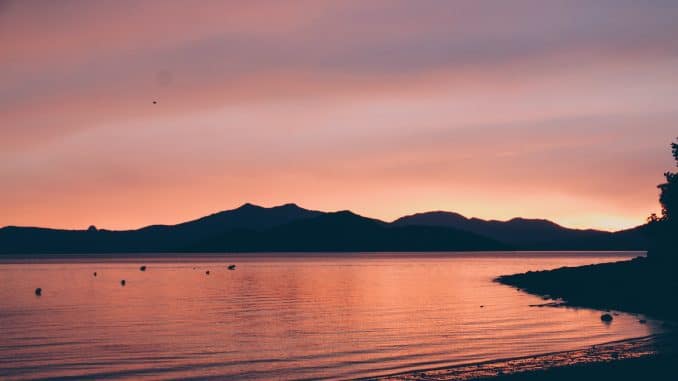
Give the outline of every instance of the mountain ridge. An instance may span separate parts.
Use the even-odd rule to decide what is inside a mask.
[[[436,211],[411,214],[389,222],[362,216],[348,210],[329,212],[305,209],[292,202],[268,208],[246,203],[234,209],[225,210],[173,225],[150,225],[134,230],[117,230],[98,229],[76,230],[10,226],[0,228],[0,254],[67,253],[97,253],[231,251],[434,251],[514,250],[642,250],[648,247],[642,236],[642,226],[617,232],[608,232],[591,229],[569,229],[545,219],[529,219],[518,217],[505,221],[468,218],[456,212]]]

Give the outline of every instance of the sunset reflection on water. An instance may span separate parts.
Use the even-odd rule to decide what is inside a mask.
[[[411,254],[355,254],[280,256],[204,257],[187,259],[179,257],[109,260],[69,260],[0,264],[0,379],[17,379],[66,376],[98,378],[161,379],[217,376],[255,379],[348,378],[369,376],[580,348],[593,344],[652,334],[657,330],[656,323],[638,324],[638,317],[620,313],[609,326],[600,322],[598,310],[529,307],[547,301],[491,281],[497,275],[550,268],[625,259],[632,255],[625,253],[593,255],[461,254]],[[34,296],[35,287],[43,288],[42,297]],[[231,262],[239,265],[234,272],[226,268]],[[141,264],[149,266],[145,272],[138,271]]]

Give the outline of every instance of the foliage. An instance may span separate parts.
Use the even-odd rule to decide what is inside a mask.
[[[648,253],[648,256],[661,262],[670,261],[674,263],[678,262],[678,256],[675,252],[678,245],[678,173],[668,171],[664,174],[666,182],[658,185],[660,192],[659,200],[662,208],[661,216],[653,214],[648,218],[649,228],[649,233],[653,236],[654,246]],[[678,168],[678,138],[676,143],[672,143],[672,153]]]
[[[658,217],[655,215],[650,216],[650,221],[673,221],[677,218],[678,212],[678,173],[667,171],[664,175],[667,182],[657,185],[661,192],[659,200],[662,207],[662,216]],[[672,143],[672,153],[676,161],[676,165],[678,168],[678,143]]]

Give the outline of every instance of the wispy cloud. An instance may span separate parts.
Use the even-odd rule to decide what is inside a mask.
[[[93,223],[113,227],[130,227],[147,223],[176,221],[251,200],[267,204],[292,201],[323,209],[348,207],[386,219],[423,208],[448,209],[485,217],[520,215],[547,217],[576,226],[620,227],[638,223],[657,206],[654,186],[669,163],[665,147],[673,137],[678,116],[678,23],[678,5],[669,1],[567,1],[461,2],[359,1],[229,2],[147,1],[58,2],[20,1],[2,3],[0,14],[0,133],[1,223],[78,227]]]

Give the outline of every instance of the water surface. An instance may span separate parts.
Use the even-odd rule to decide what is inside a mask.
[[[529,307],[547,301],[491,281],[498,275],[535,270],[629,259],[638,253],[458,253],[352,254],[214,256],[208,257],[156,256],[149,258],[41,260],[0,262],[0,379],[29,379],[53,377],[135,379],[237,378],[242,379],[342,379],[386,374],[587,347],[593,344],[648,335],[657,332],[657,323],[639,324],[637,317],[620,313],[611,324],[601,323],[599,310]],[[44,289],[41,297],[34,296],[36,286]],[[225,268],[230,263],[238,264],[234,272]],[[141,264],[148,265],[145,272],[138,271]]]

